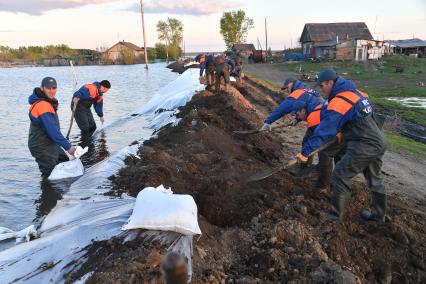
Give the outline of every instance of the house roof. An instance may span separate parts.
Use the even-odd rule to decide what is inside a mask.
[[[256,50],[254,45],[252,44],[235,44],[232,46],[232,50],[239,51],[252,51]]]
[[[355,22],[351,23],[348,22],[344,23],[309,23],[305,24],[300,40],[302,42],[315,41],[327,41],[336,40],[337,36],[339,40],[350,39],[363,39],[372,40],[373,38],[367,26],[364,22]]]
[[[390,44],[399,47],[403,48],[418,47],[425,47],[426,45],[426,41],[416,38],[412,38],[414,39],[398,40],[392,40],[386,41]]]
[[[141,47],[138,47],[138,46],[130,42],[121,41],[115,44],[106,51],[107,52],[112,48],[116,46],[117,45],[123,45],[127,47],[136,51],[143,51],[145,50]]]

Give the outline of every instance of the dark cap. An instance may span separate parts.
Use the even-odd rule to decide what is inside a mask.
[[[57,83],[55,79],[51,77],[46,77],[42,80],[41,85],[41,86],[49,89],[54,87],[55,88],[57,87]]]
[[[108,89],[112,88],[111,87],[111,85],[109,81],[108,80],[104,80],[100,82],[100,85]]]
[[[317,83],[316,81],[315,87],[318,87],[322,82],[331,80],[335,80],[337,78],[337,74],[334,69],[328,68],[326,68],[321,70],[318,76]]]
[[[284,82],[282,88],[280,89],[286,89],[290,83],[294,83],[293,82],[297,81],[297,79],[293,77],[288,77]]]

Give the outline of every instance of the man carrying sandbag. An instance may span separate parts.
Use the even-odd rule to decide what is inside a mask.
[[[41,86],[34,89],[33,94],[29,97],[28,101],[31,106],[29,110],[29,117],[31,122],[29,131],[28,142],[28,146],[32,156],[35,158],[43,177],[48,177],[56,165],[62,162],[70,160],[60,147],[64,148],[70,155],[74,155],[75,149],[60,131],[60,126],[57,112],[58,102],[56,98],[57,86],[56,80],[51,77],[47,77],[42,80]]]
[[[100,119],[101,123],[104,123],[103,110],[103,95],[108,92],[111,87],[110,81],[104,80],[100,82],[95,82],[91,84],[86,84],[80,88],[77,92],[74,93],[71,105],[72,110],[74,113],[74,117],[78,126],[83,133],[90,133],[96,131],[96,124],[93,117],[91,110],[90,109],[93,104],[95,111]]]

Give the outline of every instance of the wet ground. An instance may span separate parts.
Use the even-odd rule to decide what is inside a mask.
[[[426,281],[426,229],[424,187],[424,174],[398,171],[400,159],[410,160],[410,166],[419,169],[424,166],[424,160],[416,160],[395,152],[388,154],[383,168],[385,185],[389,190],[389,208],[386,223],[363,222],[359,216],[360,211],[369,205],[369,194],[360,178],[353,181],[353,195],[342,223],[329,224],[325,219],[325,212],[329,206],[330,193],[315,190],[316,173],[314,169],[305,177],[299,178],[284,170],[262,181],[248,182],[247,178],[254,173],[288,162],[298,150],[304,133],[304,126],[285,128],[285,121],[279,122],[282,127],[271,133],[261,133],[250,135],[237,135],[232,131],[258,128],[280,100],[280,94],[253,80],[247,78],[242,84],[216,95],[206,90],[199,93],[180,112],[181,121],[177,127],[164,127],[158,131],[158,137],[145,142],[138,154],[142,159],[128,157],[124,168],[116,175],[110,178],[114,186],[108,194],[119,195],[126,193],[134,196],[146,186],[170,186],[175,193],[192,194],[198,206],[200,225],[203,235],[194,242],[193,283],[274,283],[288,281],[292,283],[422,283]],[[160,280],[159,263],[165,249],[161,244],[148,245],[140,238],[126,245],[120,238],[96,243],[89,249],[88,260],[79,271],[68,276],[69,282],[89,272],[95,270],[87,283],[154,283]],[[417,179],[417,183],[407,185],[404,180]]]

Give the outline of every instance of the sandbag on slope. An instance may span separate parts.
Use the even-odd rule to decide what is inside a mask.
[[[170,189],[166,189],[161,185],[156,188],[152,187],[145,188],[138,194],[133,212],[129,219],[122,229],[126,230],[142,228],[143,229],[168,231],[172,231],[187,235],[201,234],[197,218],[197,207],[193,198],[189,195],[174,194]]]

